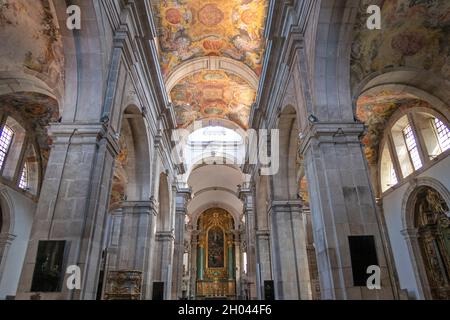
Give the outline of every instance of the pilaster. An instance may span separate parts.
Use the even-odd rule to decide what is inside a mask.
[[[300,151],[304,157],[305,171],[309,186],[310,202],[315,247],[320,278],[322,299],[393,299],[392,284],[386,261],[386,255],[382,242],[380,226],[376,212],[376,207],[368,172],[368,168],[360,141],[360,137],[364,131],[364,125],[360,123],[323,123],[317,122],[311,124],[303,135]],[[349,236],[373,236],[383,285],[381,290],[370,290],[366,287],[354,286],[349,243]]]

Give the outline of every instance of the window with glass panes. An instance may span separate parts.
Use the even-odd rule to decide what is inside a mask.
[[[7,127],[9,126],[4,126],[2,131],[0,135],[0,169],[2,169],[8,152],[10,146],[13,138],[14,133],[11,128]]]
[[[450,131],[444,123],[437,118],[434,118],[434,125],[439,144],[440,147],[442,151],[443,152],[449,149],[450,147]]]
[[[25,163],[22,170],[19,182],[19,188],[25,190],[28,188],[28,168],[27,163]]]
[[[420,158],[416,140],[413,133],[412,129],[410,125],[408,125],[403,129],[403,133],[406,145],[411,158],[411,160],[415,169],[416,170],[421,168],[422,166],[422,162]]]

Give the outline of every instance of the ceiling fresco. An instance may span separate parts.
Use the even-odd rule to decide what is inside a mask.
[[[47,128],[51,122],[56,122],[59,118],[59,111],[57,101],[50,97],[38,93],[28,92],[18,92],[13,94],[8,94],[0,96],[0,109],[18,119],[23,119],[30,126],[30,130],[36,133],[37,142],[39,146],[43,164],[44,171],[49,158],[50,146],[52,142],[47,132]]]
[[[367,94],[359,98],[357,103],[356,114],[358,120],[364,122],[367,128],[367,132],[362,140],[364,147],[366,158],[370,164],[377,164],[379,151],[379,145],[383,137],[387,123],[394,112],[401,108],[403,110],[416,107],[430,108],[431,107],[427,102],[418,99],[414,96],[407,93],[386,90],[375,94]]]
[[[8,72],[23,72],[34,75],[47,83],[49,87],[62,89],[64,81],[64,55],[61,35],[52,13],[52,5],[50,0],[37,0],[33,1],[25,0],[0,0],[0,44],[0,65],[7,66]]]
[[[159,28],[161,53],[161,65],[162,71],[165,77],[179,64],[190,59],[206,56],[219,56],[228,57],[242,62],[249,66],[259,76],[261,72],[264,44],[263,36],[267,4],[267,0],[164,0],[162,1],[154,1],[154,5]]]
[[[204,70],[187,77],[178,83],[172,90],[170,94],[177,116],[177,122],[179,126],[186,127],[195,120],[209,118],[218,118],[227,119],[233,121],[243,128],[247,128],[251,106],[255,99],[256,91],[245,81],[233,74],[223,71],[214,71]]]
[[[441,75],[445,80],[450,81],[450,35],[448,31],[450,27],[450,1],[424,0],[391,0],[381,1],[382,15],[382,30],[370,30],[366,28],[367,15],[361,14],[356,30],[357,34],[352,49],[352,83],[355,87],[363,79],[373,72],[379,72],[388,67],[409,67],[431,71]],[[361,12],[364,12],[367,5],[372,4],[374,0],[364,0],[361,5]]]

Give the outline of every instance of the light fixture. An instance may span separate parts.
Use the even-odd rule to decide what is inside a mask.
[[[314,115],[312,114],[311,113],[308,117],[308,121],[311,123],[315,123],[319,122],[318,118]]]

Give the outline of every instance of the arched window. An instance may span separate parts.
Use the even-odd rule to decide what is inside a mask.
[[[390,151],[389,152],[388,144],[385,144],[381,155],[381,170],[382,174],[381,177],[381,184],[382,190],[383,192],[390,188],[398,183],[398,180],[396,172],[393,163]]]
[[[419,169],[423,166],[419,153],[416,138],[414,134],[410,124],[408,124],[402,131],[409,156],[415,170]]]
[[[384,142],[381,146],[381,155],[379,164],[380,170],[380,184],[382,193],[386,191],[417,171],[429,166],[430,162],[437,158],[450,149],[450,132],[445,120],[439,116],[433,111],[425,112],[421,108],[418,112],[413,109],[403,113],[392,125],[385,130]]]
[[[23,167],[19,182],[19,188],[25,190],[27,190],[29,186],[28,176],[29,177],[28,171],[28,167],[26,162],[25,162]]]
[[[0,170],[3,169],[4,164],[14,135],[14,133],[11,128],[6,125],[5,125],[2,130],[0,136]]]
[[[29,132],[14,118],[7,116],[5,122],[0,125],[0,181],[10,186],[14,186],[19,189],[25,191],[34,195],[38,194],[39,185],[40,167],[39,156],[37,151],[38,145],[35,137]]]
[[[439,145],[439,149],[438,152],[441,153],[449,149],[450,147],[450,131],[448,127],[441,121],[437,118],[434,118],[433,124]]]

